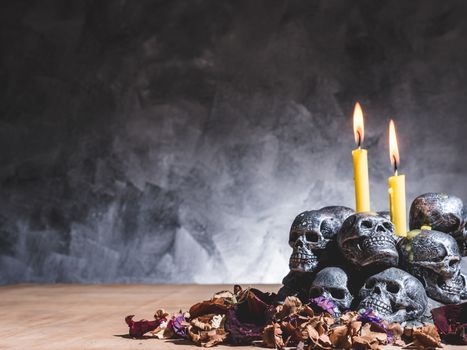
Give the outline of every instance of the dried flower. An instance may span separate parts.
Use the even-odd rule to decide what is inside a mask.
[[[154,330],[159,327],[162,322],[166,321],[166,319],[162,318],[151,321],[145,320],[143,319],[139,321],[133,321],[134,315],[130,315],[125,318],[125,321],[129,327],[129,335],[132,337],[138,338],[149,332]]]

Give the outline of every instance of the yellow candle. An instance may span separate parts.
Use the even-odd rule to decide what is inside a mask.
[[[394,123],[391,119],[389,127],[390,159],[395,171],[394,176],[389,177],[388,181],[389,185],[389,192],[390,210],[391,220],[395,227],[395,232],[397,236],[407,236],[406,219],[406,209],[405,186],[405,175],[399,175],[397,170],[400,160]]]
[[[367,150],[361,148],[361,144],[363,143],[364,135],[363,113],[360,104],[357,102],[355,106],[353,118],[353,124],[355,140],[358,148],[352,151],[354,170],[355,196],[356,204],[356,212],[366,212],[370,211],[369,177],[368,174],[368,161]]]

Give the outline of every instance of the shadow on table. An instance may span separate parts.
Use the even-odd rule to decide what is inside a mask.
[[[194,343],[189,340],[185,339],[159,339],[153,336],[147,336],[137,337],[139,338],[132,337],[128,334],[117,334],[113,336],[116,337],[127,339],[142,340],[147,340],[151,339],[171,343],[177,345],[194,345]]]

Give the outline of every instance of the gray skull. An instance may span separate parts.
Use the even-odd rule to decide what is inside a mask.
[[[453,236],[457,241],[460,247],[463,247],[464,241],[464,226],[463,203],[461,199],[457,197],[442,193],[427,193],[417,197],[413,202],[410,209],[410,220],[409,225],[411,230],[416,229],[420,229],[423,225],[429,226],[434,230],[444,232]]]
[[[370,266],[381,266],[386,267],[397,266],[399,257],[396,246],[396,238],[393,224],[387,219],[374,213],[357,213],[346,219],[338,233],[337,240],[339,247],[346,259],[360,268]]]
[[[360,289],[359,296],[361,300],[359,305],[359,309],[366,309],[370,308],[378,313],[380,317],[389,322],[401,322],[416,319],[423,315],[427,307],[428,299],[424,288],[420,281],[405,271],[392,267],[372,276],[366,280],[365,285]]]
[[[328,267],[318,272],[312,283],[310,290],[310,297],[315,297],[322,296],[333,301],[338,309],[338,313],[342,313],[344,311],[349,309],[353,298],[348,288],[348,276],[341,268],[335,267]]]
[[[435,300],[445,303],[456,303],[460,302],[460,295],[465,289],[465,280],[460,271],[460,264],[461,258],[456,241],[449,235],[443,232],[428,230],[423,230],[411,239],[405,239],[401,241],[399,246],[400,250],[402,263],[405,269],[422,281],[425,286],[428,295]]]
[[[295,219],[291,227],[289,237],[289,244],[293,249],[289,262],[290,270],[301,272],[312,272],[318,267],[318,258],[329,242],[335,237],[343,222],[353,211],[349,208],[338,206],[325,207],[318,210],[306,211],[298,215]]]
[[[460,250],[462,256],[467,256],[467,207],[464,207],[463,212],[463,224],[462,237],[456,237]]]

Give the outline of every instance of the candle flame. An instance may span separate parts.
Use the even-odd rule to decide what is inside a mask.
[[[362,145],[364,137],[364,130],[363,113],[362,109],[358,101],[355,105],[353,117],[353,125],[355,141],[359,148]]]
[[[397,170],[399,163],[400,165],[400,159],[398,145],[395,127],[394,121],[390,119],[389,130],[389,137],[390,159],[391,163],[394,168],[394,169],[397,174]]]

